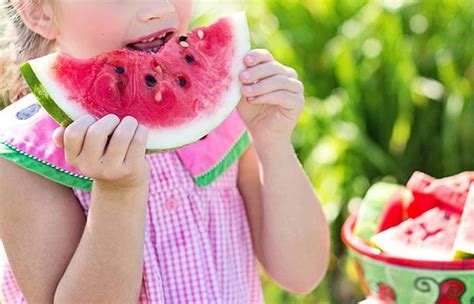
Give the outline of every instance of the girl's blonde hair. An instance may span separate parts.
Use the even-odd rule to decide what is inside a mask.
[[[16,101],[30,92],[20,73],[19,68],[22,63],[30,59],[46,55],[54,50],[57,41],[46,39],[32,31],[25,25],[12,2],[18,0],[0,0],[0,96],[0,100],[7,104]],[[45,0],[29,0],[27,5],[31,5],[36,2]]]

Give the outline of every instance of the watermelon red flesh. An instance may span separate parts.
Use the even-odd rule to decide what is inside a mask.
[[[378,232],[384,231],[388,229],[396,226],[403,222],[407,218],[405,208],[406,204],[412,199],[411,192],[406,189],[404,189],[396,192],[391,196],[383,210],[381,214],[377,231]]]
[[[443,261],[451,260],[453,247],[460,220],[460,216],[456,213],[438,208],[434,208],[414,219],[408,219],[399,225],[384,231],[376,235],[371,238],[371,243],[385,252],[393,256],[420,260]]]
[[[128,50],[119,50],[111,53],[100,55],[91,60],[78,60],[66,55],[60,56],[51,69],[55,71],[56,81],[64,82],[69,91],[69,98],[75,101],[87,111],[96,116],[101,116],[111,110],[120,117],[133,114],[141,118],[141,122],[151,127],[166,127],[179,125],[199,115],[211,114],[217,105],[213,104],[213,96],[220,96],[230,85],[232,78],[230,73],[231,63],[227,59],[233,55],[231,26],[219,26],[215,24],[205,32],[206,39],[200,40],[196,32],[188,34],[186,42],[190,45],[186,49],[179,44],[179,38],[166,45],[159,55]],[[160,102],[155,98],[157,94],[162,96]],[[186,82],[185,86],[180,86],[180,80]],[[121,68],[122,73],[116,72]],[[195,75],[200,75],[198,80]]]
[[[457,234],[455,243],[454,248],[454,258],[474,258],[474,184],[470,188],[469,192],[462,215],[461,219],[461,223]]]
[[[456,175],[447,177],[437,180],[433,182],[426,188],[426,192],[434,194],[434,195],[441,204],[444,204],[445,208],[450,208],[455,211],[462,213],[463,211],[466,200],[469,190],[470,186],[474,181],[474,172],[467,171]]]
[[[474,181],[474,172],[465,172],[452,176],[436,180],[430,176],[420,172],[415,172],[408,183],[408,187],[413,193],[414,197],[414,201],[408,206],[407,210],[409,217],[415,217],[432,208],[439,206],[445,209],[461,214],[463,210],[470,184]]]
[[[415,218],[419,216],[425,212],[437,206],[438,206],[438,202],[432,194],[426,193],[425,189],[436,179],[424,173],[420,172],[415,172],[411,177],[407,184],[407,188],[411,190],[413,195],[414,199],[407,207],[407,213],[410,218]]]
[[[179,147],[197,140],[219,125],[232,111],[240,99],[240,85],[237,76],[243,68],[243,56],[250,50],[248,29],[244,13],[240,13],[221,19],[209,27],[196,29],[185,36],[176,37],[164,45],[158,53],[148,53],[124,49],[102,54],[90,59],[76,59],[63,53],[57,53],[28,62],[21,69],[41,105],[64,127],[76,118],[88,113],[98,118],[110,113],[115,114],[121,118],[131,115],[150,129],[148,149],[161,150]],[[51,98],[44,98],[44,90]]]

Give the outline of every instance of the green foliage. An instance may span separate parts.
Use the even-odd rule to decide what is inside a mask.
[[[442,0],[420,1],[385,0],[376,1],[348,0],[277,0],[255,1],[248,0],[245,4],[250,19],[255,46],[267,48],[282,62],[297,69],[306,86],[307,104],[294,135],[294,145],[319,195],[332,226],[333,263],[325,282],[310,295],[298,298],[300,302],[317,303],[351,303],[364,297],[348,279],[345,260],[345,250],[340,239],[340,227],[350,211],[357,207],[357,197],[363,196],[370,184],[380,180],[388,180],[404,184],[415,170],[421,170],[438,177],[474,169],[474,137],[472,133],[474,125],[474,76],[474,6],[470,0]],[[289,303],[296,300],[269,282],[265,282],[265,296],[272,303]]]
[[[280,0],[244,0],[236,1],[247,10],[255,47],[266,47],[283,63],[296,69],[305,84],[307,99],[306,108],[294,133],[294,145],[323,204],[328,218],[331,222],[333,258],[328,275],[321,285],[309,296],[296,296],[285,292],[262,273],[266,302],[271,303],[352,303],[363,298],[355,284],[351,269],[346,265],[345,250],[339,236],[342,223],[372,183],[383,180],[405,183],[414,170],[421,170],[438,177],[466,170],[474,170],[474,137],[471,132],[474,128],[474,69],[474,7],[471,0]],[[214,3],[215,11],[219,5],[230,6],[230,1]],[[207,20],[205,15],[196,22]]]

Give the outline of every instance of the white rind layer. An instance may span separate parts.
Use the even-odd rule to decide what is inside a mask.
[[[172,149],[183,146],[196,141],[204,136],[219,125],[234,110],[240,99],[240,88],[239,73],[245,69],[243,61],[245,54],[250,51],[250,37],[248,25],[245,12],[240,12],[225,18],[232,26],[234,41],[233,40],[234,50],[230,74],[235,76],[226,92],[222,95],[221,100],[215,103],[223,105],[216,108],[218,110],[210,116],[197,117],[191,121],[177,127],[167,128],[155,128],[149,130],[149,136],[147,146],[147,150],[165,150]],[[58,106],[73,120],[89,113],[78,104],[73,102],[69,102],[67,92],[54,81],[54,77],[50,68],[59,54],[55,53],[40,58],[29,61],[31,67],[36,76]]]
[[[163,128],[151,130],[149,141],[150,149],[162,149],[163,145],[170,148],[183,146],[191,142],[198,140],[215,128],[234,110],[240,99],[240,84],[239,75],[244,69],[243,57],[250,51],[250,35],[246,16],[244,12],[239,12],[227,18],[232,25],[234,40],[233,44],[235,49],[230,74],[235,76],[230,85],[228,91],[223,94],[220,101],[215,103],[224,105],[217,107],[218,111],[210,116],[198,117],[192,121],[179,127],[174,127],[171,129]]]
[[[73,120],[75,120],[80,117],[89,113],[78,104],[73,102],[68,102],[68,95],[66,91],[54,80],[55,78],[51,69],[51,67],[57,59],[60,53],[54,53],[49,55],[35,59],[29,61],[30,66],[34,73],[37,78],[41,83],[50,96],[54,101],[59,108],[64,112]]]

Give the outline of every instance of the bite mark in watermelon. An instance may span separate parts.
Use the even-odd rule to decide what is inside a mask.
[[[458,231],[456,236],[456,240],[454,246],[454,259],[474,259],[474,184],[470,188],[462,215],[461,219],[461,223]]]
[[[244,68],[243,57],[250,49],[249,32],[245,14],[239,13],[219,20],[208,27],[198,28],[184,36],[176,37],[165,44],[157,53],[145,52],[124,49],[102,54],[89,59],[76,59],[64,53],[56,53],[29,61],[22,66],[21,70],[24,77],[38,101],[55,120],[64,127],[81,116],[87,114],[100,118],[108,114],[115,114],[120,118],[130,115],[150,129],[147,150],[166,150],[180,147],[200,139],[219,125],[233,111],[240,99],[240,84],[238,75]]]
[[[452,252],[454,243],[458,229],[460,220],[460,216],[456,213],[441,209],[437,207],[424,213],[420,216],[414,219],[410,218],[403,222],[397,226],[384,231],[376,235],[371,238],[371,243],[385,252],[393,256],[420,260],[439,261],[447,261],[452,260]]]

